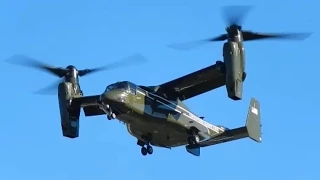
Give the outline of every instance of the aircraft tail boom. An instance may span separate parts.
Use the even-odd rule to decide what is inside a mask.
[[[247,137],[257,142],[262,142],[261,124],[260,113],[260,102],[253,98],[251,98],[250,104],[247,115],[245,126],[237,128],[232,129],[227,131],[214,139],[214,140],[219,141],[221,140],[225,142],[239,139],[247,138]]]
[[[206,141],[200,142],[198,147],[193,147],[189,145],[186,148],[188,152],[196,156],[200,156],[200,147],[205,147],[215,145],[245,138],[249,138],[257,142],[262,142],[261,128],[260,109],[260,102],[253,98],[251,98],[250,104],[246,120],[245,126],[232,129],[224,131],[223,133]]]

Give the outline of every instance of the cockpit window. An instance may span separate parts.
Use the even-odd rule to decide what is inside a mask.
[[[120,82],[122,83],[117,83],[116,86],[117,89],[127,89],[128,88],[128,84],[124,82]]]
[[[106,92],[114,89],[114,84],[112,84],[108,86],[107,87],[105,91]]]
[[[115,83],[108,86],[107,87],[105,91],[106,92],[111,90],[118,89],[128,90],[128,83],[126,82],[117,82],[119,83]]]

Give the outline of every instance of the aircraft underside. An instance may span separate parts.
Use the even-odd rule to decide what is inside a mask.
[[[135,123],[137,124],[127,124],[127,128],[130,134],[137,138],[137,139],[144,140],[144,136],[148,135],[152,137],[150,141],[150,144],[160,147],[165,147],[169,148],[183,145],[188,144],[187,139],[189,135],[187,134],[187,130],[183,128],[175,127],[169,123],[166,125],[160,125],[153,123],[145,124],[141,124]]]
[[[187,139],[188,135],[187,133],[187,129],[174,123],[169,122],[165,120],[157,119],[145,119],[145,116],[134,115],[130,114],[123,114],[117,117],[118,119],[126,123],[127,129],[130,134],[138,139],[144,141],[145,139],[144,137],[148,135],[153,137],[150,140],[150,144],[161,147],[173,147],[185,144],[187,144]]]
[[[155,146],[159,147],[168,148],[176,147],[189,144],[188,139],[191,136],[188,133],[188,129],[175,123],[169,122],[165,120],[155,119],[145,119],[144,120],[145,116],[140,116],[136,114],[134,116],[131,112],[126,114],[122,114],[116,117],[118,119],[126,124],[128,132],[133,136],[137,138],[137,144],[142,147],[141,152],[144,155],[148,154],[152,154],[153,150],[151,146]]]

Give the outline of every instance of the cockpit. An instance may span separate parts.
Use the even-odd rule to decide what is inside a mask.
[[[105,92],[107,92],[113,90],[122,90],[127,92],[132,93],[134,94],[136,91],[136,87],[138,87],[134,84],[128,81],[121,81],[123,82],[119,82],[112,84],[108,85],[105,90]]]

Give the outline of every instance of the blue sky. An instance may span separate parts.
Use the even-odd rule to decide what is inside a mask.
[[[192,179],[261,179],[319,179],[320,144],[317,138],[319,134],[319,82],[318,75],[319,59],[318,55],[319,25],[317,14],[319,4],[313,0],[282,2],[273,0],[262,2],[247,0],[242,5],[254,5],[254,9],[245,20],[244,28],[265,32],[303,31],[315,33],[310,38],[302,42],[286,41],[259,41],[246,43],[248,77],[245,83],[243,100],[236,102],[228,99],[224,87],[186,101],[187,105],[197,114],[204,116],[211,123],[224,125],[231,128],[244,125],[249,101],[252,96],[261,101],[263,130],[263,143],[259,144],[246,139],[202,149],[202,157],[196,157],[187,153],[184,147],[169,150],[155,147],[153,156],[142,156],[134,138],[128,134],[125,127],[117,121],[110,122],[103,116],[88,118],[81,116],[81,130],[79,139],[69,139],[62,137],[57,100],[57,96],[40,96],[31,93],[57,80],[52,75],[37,71],[0,62],[2,87],[0,91],[2,102],[1,108],[0,141],[0,179],[5,180],[44,180],[126,179],[151,178],[155,180],[179,178]],[[222,42],[214,43],[189,51],[179,51],[167,48],[168,44],[210,37],[224,32],[225,25],[219,11],[222,5],[241,5],[236,0],[230,0],[226,3],[208,0],[199,1],[183,0],[168,1],[124,0],[111,1],[94,0],[68,1],[56,0],[52,1],[28,0],[1,0],[0,5],[0,59],[5,59],[15,54],[24,54],[57,66],[75,65],[79,68],[94,67],[112,62],[135,53],[141,53],[150,61],[145,64],[92,75],[81,79],[82,89],[86,95],[100,94],[107,84],[122,80],[129,80],[138,84],[153,85],[162,83],[213,64],[222,57]]]

